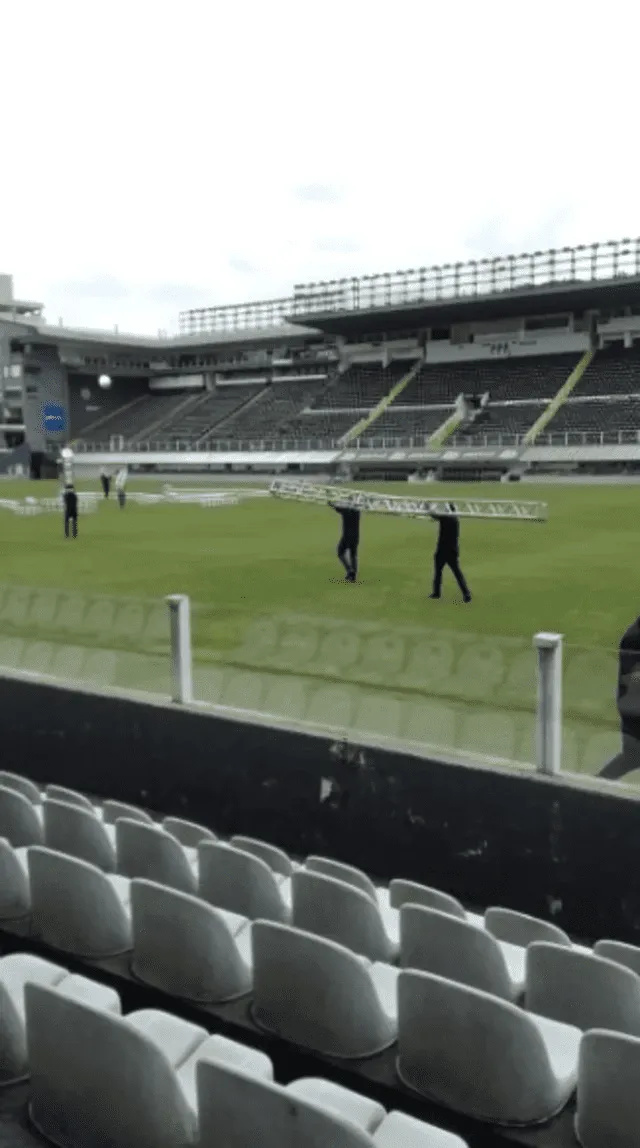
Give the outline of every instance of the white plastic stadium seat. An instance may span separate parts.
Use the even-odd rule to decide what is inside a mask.
[[[580,1049],[577,1090],[577,1112],[575,1120],[576,1137],[582,1148],[637,1148],[640,1123],[640,1091],[638,1087],[640,1076],[640,1039],[604,1030],[594,1029],[583,1036]]]
[[[149,825],[155,824],[151,816],[144,811],[136,807],[114,800],[106,800],[102,806],[102,819],[107,824],[113,824],[120,818],[125,818]]]
[[[30,983],[55,987],[65,992],[65,996],[94,1000],[97,1006],[115,1013],[120,1012],[120,1003],[117,993],[84,977],[70,976],[65,968],[29,954],[16,953],[0,958],[0,1085],[26,1076],[29,1072],[28,1035],[25,1018],[25,984]]]
[[[601,940],[594,945],[594,954],[622,965],[640,976],[640,948],[635,946],[615,941]]]
[[[640,1037],[640,977],[629,969],[602,957],[543,942],[535,942],[527,948],[527,973],[526,1008],[533,1012],[579,1028],[584,1032],[596,1027]]]
[[[173,836],[187,849],[197,849],[202,841],[217,842],[216,834],[209,829],[192,822],[172,817],[165,817],[162,823],[162,827]]]
[[[305,862],[304,868],[309,871],[340,880],[352,885],[369,896],[386,914],[390,908],[390,896],[389,889],[385,887],[376,887],[367,874],[357,868],[326,858],[318,856],[308,856]],[[397,932],[397,921],[395,927]]]
[[[29,914],[31,905],[27,859],[27,848],[14,849],[6,839],[0,837],[0,920],[5,921],[16,920],[23,918]]]
[[[43,843],[44,833],[41,808],[33,804],[23,793],[0,786],[0,837],[7,839],[14,848]]]
[[[246,836],[237,835],[230,838],[230,845],[234,847],[251,853],[263,861],[277,874],[286,878],[290,878],[296,867],[286,853],[276,847],[257,839]]]
[[[461,1139],[400,1113],[387,1114],[382,1106],[356,1093],[322,1079],[301,1079],[285,1087],[227,1065],[200,1060],[197,1067],[197,1087],[201,1142],[202,1148],[217,1148],[224,1145],[258,1145],[262,1148],[354,1148],[467,1148]]]
[[[45,845],[50,848],[84,860],[106,872],[115,872],[117,863],[114,826],[104,824],[96,813],[78,805],[72,805],[60,800],[48,798],[43,807]]]
[[[116,822],[116,839],[118,872],[124,876],[154,881],[185,892],[195,893],[197,888],[197,864],[190,863],[184,849],[174,836],[158,825],[151,825],[120,817]]]
[[[301,869],[292,876],[293,924],[297,928],[332,940],[370,959],[392,963],[397,958],[399,950],[399,915],[389,908],[385,917],[375,899],[352,884],[313,872]]]
[[[525,949],[499,942],[483,929],[446,913],[412,904],[405,904],[400,911],[400,963],[403,968],[421,970],[476,988],[505,1000],[516,1002],[525,990]]]
[[[175,996],[188,1000],[215,1003],[233,1000],[250,992],[253,980],[250,926],[246,918],[214,908],[195,897],[148,881],[134,880],[131,884],[131,906],[133,933],[132,972],[141,980]]]
[[[29,984],[25,990],[30,1063],[32,1076],[30,1113],[36,1127],[48,1139],[67,1148],[92,1144],[125,1145],[129,1148],[186,1148],[197,1143],[196,1067],[199,1058],[229,1061],[270,1079],[273,1066],[264,1054],[240,1047],[218,1036],[209,1037],[205,1030],[165,1013],[147,1010],[122,1017],[107,1015],[87,1004],[69,1000],[55,990]]]
[[[80,793],[73,790],[55,785],[47,785],[45,791],[46,799],[62,802],[84,810],[89,813],[95,813],[94,807],[90,800]]]
[[[129,881],[117,875],[107,874],[85,861],[42,847],[29,848],[27,857],[31,891],[32,911],[31,930],[33,936],[56,948],[77,956],[96,959],[130,951],[132,946],[129,901]]]
[[[199,879],[198,896],[212,905],[254,920],[259,919],[287,922],[291,917],[291,907],[283,889],[283,879],[279,880],[271,868],[262,860],[246,851],[220,843],[202,843],[199,848]]]
[[[0,786],[13,790],[20,793],[29,800],[32,804],[39,805],[42,800],[42,795],[38,786],[30,780],[19,775],[5,771],[0,771]]]
[[[398,1073],[404,1084],[432,1101],[476,1119],[497,1124],[526,1126],[546,1122],[565,1107],[575,1087],[581,1030],[527,1013],[513,1004],[477,990],[420,971],[401,971],[398,983]]]
[[[486,929],[499,940],[526,948],[530,944],[537,941],[543,941],[568,947],[572,947],[572,942],[566,933],[553,924],[528,915],[507,909],[496,907],[487,908],[484,919]]]
[[[371,1056],[392,1045],[396,1037],[396,983],[398,971],[386,965],[375,964],[339,945],[289,926],[258,920],[253,926],[254,991],[251,1012],[259,1027],[293,1043],[328,1056],[351,1060]]]
[[[484,927],[484,916],[467,912],[459,901],[450,895],[437,889],[401,879],[395,879],[390,882],[389,891],[390,906],[398,910],[405,904],[414,904],[446,913],[480,927]]]

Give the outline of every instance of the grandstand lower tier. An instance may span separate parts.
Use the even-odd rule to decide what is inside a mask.
[[[400,879],[376,888],[364,873],[326,857],[292,858],[268,842],[238,835],[223,841],[212,828],[64,788],[5,772],[0,775],[0,1148],[32,1148],[29,1118],[49,1142],[68,1148],[200,1148],[259,1143],[265,1148],[570,1148],[577,1123],[589,1148],[634,1148],[639,1109],[628,1088],[640,1058],[640,949],[606,940],[592,949],[574,943],[550,922],[495,907],[478,917],[443,892]]]

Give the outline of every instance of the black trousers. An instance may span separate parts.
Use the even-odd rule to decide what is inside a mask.
[[[353,540],[343,537],[340,541],[337,550],[337,554],[338,558],[348,573],[352,573],[357,576],[358,566],[358,543]]]
[[[470,591],[460,567],[458,553],[453,553],[436,551],[434,558],[434,568],[433,593],[439,596],[441,592],[443,572],[445,567],[448,567],[455,578],[464,597],[470,597]]]
[[[101,482],[105,499],[109,497],[110,485],[110,481],[109,477],[105,476],[101,476]]]
[[[598,776],[612,780],[617,780],[629,773],[640,768],[640,729],[635,735],[623,730],[622,735],[622,750],[603,767]]]
[[[73,516],[65,514],[64,523],[64,527],[65,537],[69,537],[70,529],[73,537],[77,537],[78,531],[78,525],[77,516]]]

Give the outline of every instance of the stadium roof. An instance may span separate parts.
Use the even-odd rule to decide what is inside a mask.
[[[291,322],[301,322],[334,334],[359,334],[382,328],[387,331],[513,317],[524,314],[539,314],[630,306],[640,303],[640,239],[626,239],[577,247],[440,266],[296,286],[292,308],[286,318]]]
[[[319,335],[317,331],[309,331],[302,325],[283,322],[278,326],[255,328],[244,328],[240,327],[214,331],[197,331],[192,334],[183,334],[166,337],[141,336],[118,332],[48,325],[32,317],[27,318],[14,314],[4,314],[0,311],[0,324],[5,320],[21,330],[13,337],[56,345],[61,343],[110,347],[125,350],[149,351],[154,354],[163,351],[173,351],[203,349],[232,344],[243,346],[268,346],[275,343],[281,343],[283,339],[299,340],[308,335]]]

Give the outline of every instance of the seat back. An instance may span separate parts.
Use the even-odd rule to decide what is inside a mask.
[[[384,1013],[370,974],[367,961],[344,947],[289,926],[258,920],[252,930],[254,974],[253,1016],[259,1026],[290,1042],[326,1055],[349,1059],[373,1055],[391,1045],[395,1038],[395,1023]]]
[[[503,955],[496,940],[482,929],[446,913],[416,905],[404,904],[400,911],[400,963],[403,968],[416,969],[476,988],[504,999],[510,999],[512,995],[510,980]]]
[[[95,810],[91,801],[82,794],[73,790],[55,785],[46,785],[46,798],[59,802],[63,802],[68,805],[87,811],[89,813],[94,814]]]
[[[144,811],[136,807],[114,800],[106,800],[103,804],[102,808],[103,814],[103,819],[106,824],[114,824],[120,818],[125,818],[145,824],[150,825],[155,824],[151,816]]]
[[[16,790],[0,786],[0,837],[5,838],[15,848],[38,844],[42,844],[44,837],[43,824],[38,810],[29,798]]]
[[[198,895],[213,906],[242,915],[251,920],[262,919],[284,922],[289,919],[289,911],[283,899],[274,873],[265,862],[243,850],[220,843],[204,842],[199,847],[199,886]]]
[[[343,881],[303,869],[294,873],[292,880],[292,894],[293,908],[292,923],[295,927],[332,940],[374,961],[389,961],[393,959],[395,950],[387,935],[378,907],[366,893]]]
[[[601,940],[596,943],[593,950],[595,955],[615,962],[629,969],[640,976],[640,947],[609,940]]]
[[[29,883],[27,874],[14,849],[6,839],[0,837],[0,920],[9,920],[21,918],[29,913],[31,902]]]
[[[131,947],[131,930],[128,916],[107,875],[89,863],[43,847],[34,847],[28,851],[28,865],[32,904],[31,930],[33,936],[58,949],[79,956],[95,959],[129,951]]]
[[[526,985],[525,1004],[528,1011],[580,1028],[584,1032],[594,1028],[602,1028],[640,1037],[640,977],[625,967],[602,957],[543,942],[537,942],[528,946],[526,960]]]
[[[31,780],[7,771],[0,771],[0,786],[10,789],[22,794],[25,797],[33,804],[38,805],[41,801],[41,795],[39,787]]]
[[[539,941],[547,942],[568,947],[572,947],[569,937],[558,927],[546,921],[507,909],[492,907],[485,912],[485,929],[499,940],[526,948],[529,944]]]
[[[557,1109],[557,1091],[543,1039],[531,1018],[516,1006],[478,990],[421,971],[405,970],[400,973],[398,984],[398,1071],[402,1081],[436,1103],[481,1120],[498,1123],[532,1123],[549,1118]]]
[[[133,880],[131,886],[131,902],[133,941],[132,969],[139,979],[183,999],[215,1003],[236,998],[250,991],[252,983],[251,970],[242,960],[223,914],[196,897],[144,880]]]
[[[168,1060],[149,1038],[129,1024],[125,1018],[107,1014],[50,989],[28,983],[25,990],[29,1057],[31,1069],[31,1114],[37,1128],[52,1142],[86,1148],[92,1144],[121,1145],[135,1143],[136,1148],[183,1148],[196,1142],[197,1124]]]
[[[181,846],[175,838],[161,827],[126,818],[119,818],[116,822],[116,841],[118,872],[131,878],[141,878],[186,892],[195,892],[197,885],[196,877]]]
[[[15,1081],[27,1075],[29,1068],[25,1019],[24,987],[27,980],[53,985],[67,978],[67,970],[35,956],[16,953],[0,958],[0,1085]]]
[[[391,908],[401,909],[404,904],[413,904],[422,906],[429,909],[434,909],[466,921],[466,914],[462,905],[454,898],[439,890],[412,882],[399,879],[391,880],[389,888]]]
[[[247,851],[265,862],[275,873],[285,877],[290,877],[293,872],[293,866],[291,860],[285,852],[278,848],[262,841],[248,836],[236,835],[231,838],[230,844],[236,848]]]
[[[202,841],[217,842],[217,837],[211,830],[191,822],[179,818],[165,817],[162,823],[164,830],[173,836],[184,846],[188,848],[197,848]]]
[[[308,871],[336,879],[353,886],[368,896],[377,906],[378,902],[376,889],[373,883],[365,873],[348,865],[337,862],[327,858],[316,856],[309,856],[305,863],[305,867]]]
[[[43,807],[45,845],[51,849],[66,853],[86,861],[105,872],[114,872],[116,868],[116,852],[104,825],[95,814],[79,806],[48,798]]]
[[[578,1067],[576,1133],[583,1148],[630,1148],[637,1143],[640,1124],[640,1091],[637,1086],[640,1075],[640,1039],[595,1028],[583,1036],[580,1047]]]
[[[374,1143],[370,1136],[342,1117],[292,1093],[276,1083],[260,1079],[241,1070],[229,1068],[222,1064],[202,1060],[198,1063],[196,1073],[201,1142],[203,1148],[249,1148],[255,1144],[263,1148],[344,1148],[373,1148]]]

